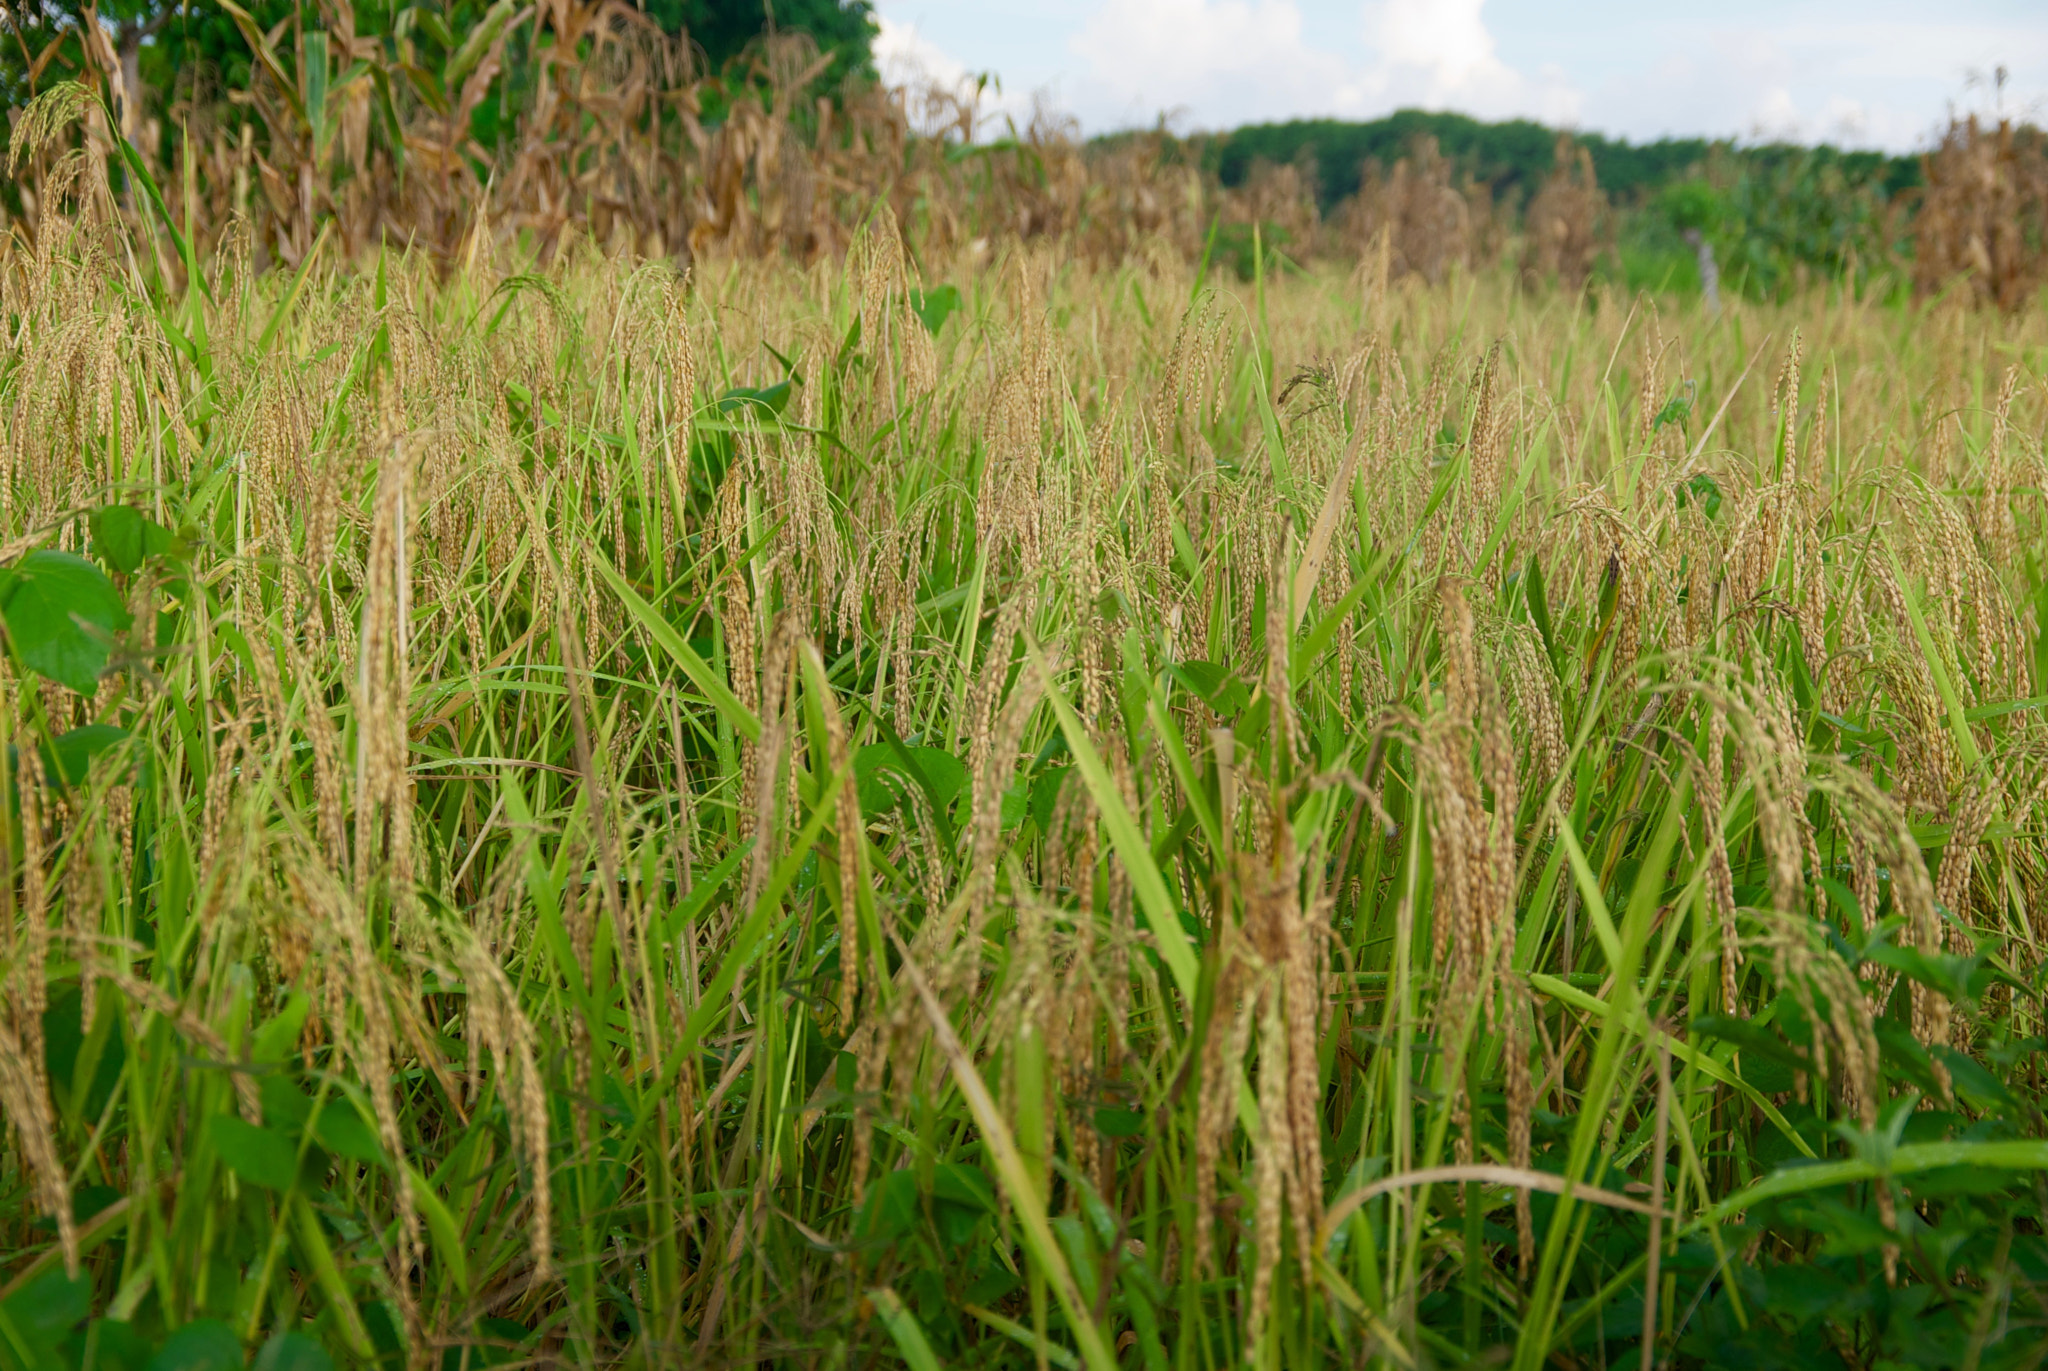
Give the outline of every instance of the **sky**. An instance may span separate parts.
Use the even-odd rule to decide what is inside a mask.
[[[1926,146],[1952,110],[1990,112],[2000,103],[1991,74],[2001,64],[2009,71],[2001,100],[2006,111],[2048,120],[2048,0],[1720,0],[1680,5],[1651,0],[1071,0],[876,0],[883,75],[901,81],[919,74],[948,83],[991,72],[1002,87],[986,108],[1024,120],[1039,104],[1072,117],[1089,134],[1155,123],[1162,115],[1182,133],[1300,117],[1372,118],[1406,106],[1454,110],[1489,119],[1518,116],[1639,141],[1670,135],[1818,141],[1901,152]]]

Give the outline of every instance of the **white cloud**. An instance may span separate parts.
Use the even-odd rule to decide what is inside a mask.
[[[1577,122],[1582,99],[1556,64],[1546,64],[1532,81],[1498,57],[1496,41],[1482,18],[1483,0],[1373,0],[1364,7],[1364,34],[1377,60],[1361,82],[1372,103],[1383,110],[1408,105],[1457,110],[1489,118],[1525,115],[1564,125]]]
[[[1528,79],[1502,61],[1482,15],[1483,0],[1362,0],[1346,32],[1310,39],[1298,0],[1102,0],[1070,41],[1070,50],[1087,65],[1078,110],[1089,125],[1144,123],[1161,113],[1184,111],[1201,127],[1317,115],[1372,117],[1405,105],[1466,109],[1490,117],[1525,114],[1565,123],[1577,118],[1579,97],[1554,65]]]
[[[886,13],[878,16],[879,33],[873,46],[877,69],[884,83],[892,87],[904,86],[923,80],[933,80],[949,84],[957,84],[971,79],[965,65],[923,36],[915,24],[892,20]]]
[[[1389,70],[1420,73],[1440,95],[1471,92],[1486,84],[1519,79],[1497,59],[1495,44],[1481,18],[1482,0],[1383,0],[1366,8],[1366,32]]]
[[[1838,94],[1828,97],[1819,118],[1819,127],[1823,136],[1840,143],[1861,144],[1867,140],[1872,120],[1864,102],[1845,95]]]
[[[1805,121],[1789,90],[1781,86],[1773,86],[1762,91],[1753,104],[1747,132],[1751,137],[1764,140],[1776,139],[1797,140]]]
[[[1205,126],[1274,118],[1317,109],[1339,110],[1357,102],[1348,74],[1339,58],[1312,49],[1303,40],[1301,14],[1293,0],[1105,0],[1072,38],[1069,48],[1088,66],[1083,115],[1091,122],[1144,123],[1164,112],[1187,111]]]
[[[1009,116],[1021,123],[1030,115],[1030,102],[1019,94],[1000,90],[997,81],[981,82],[985,73],[974,72],[947,51],[924,37],[914,23],[899,22],[883,14],[877,16],[879,32],[873,48],[877,70],[885,86],[903,91],[914,124],[926,132],[938,132],[954,123],[945,96],[975,105],[982,126]]]
[[[1900,151],[1926,145],[1938,130],[1951,103],[1973,108],[1991,104],[1990,90],[1965,90],[1970,72],[1989,68],[2000,56],[2034,75],[2034,83],[2007,90],[2008,109],[2038,108],[2040,72],[2048,68],[2048,38],[1979,24],[1873,20],[1853,27],[1801,22],[1719,29],[1707,24],[1662,36],[1663,56],[1593,89],[1586,103],[1590,123],[1640,138],[1670,133],[1831,142]]]

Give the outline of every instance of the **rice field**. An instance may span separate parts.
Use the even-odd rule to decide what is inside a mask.
[[[543,268],[479,234],[455,264],[394,251],[257,272],[234,234],[176,290],[131,240],[87,222],[6,257],[0,383],[0,704],[13,814],[0,831],[0,1361],[28,1368],[941,1367],[2034,1367],[2048,1346],[2048,1144],[2039,1102],[2048,890],[2042,321],[1820,285],[1782,306],[1529,289],[1508,270],[1389,280],[1385,257],[1226,279],[1164,251],[1112,267],[1045,241],[911,256],[885,211],[835,260],[700,261],[691,273],[573,247]]]

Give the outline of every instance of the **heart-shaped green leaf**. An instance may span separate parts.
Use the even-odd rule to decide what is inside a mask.
[[[60,1268],[43,1273],[0,1304],[0,1314],[4,1314],[12,1331],[29,1346],[24,1350],[49,1354],[69,1331],[90,1314],[93,1290],[89,1276],[68,1277]]]
[[[203,1319],[187,1323],[169,1336],[149,1364],[148,1371],[241,1371],[243,1364],[242,1346],[234,1333],[225,1323],[212,1319]]]
[[[857,795],[864,813],[875,816],[892,808],[915,786],[926,791],[927,797],[944,808],[965,790],[969,780],[966,766],[953,755],[938,747],[907,745],[900,750],[886,742],[867,745],[856,752],[854,759]]]
[[[55,739],[53,746],[44,750],[45,775],[60,779],[64,786],[80,785],[88,778],[94,758],[128,739],[127,731],[113,725],[101,723],[84,725],[66,732]]]
[[[128,627],[131,619],[122,598],[104,572],[75,553],[42,549],[29,554],[0,576],[0,615],[23,663],[39,674],[84,695],[92,693],[105,670],[114,636]]]
[[[111,504],[96,511],[89,518],[94,549],[109,566],[125,575],[132,575],[149,558],[173,552],[176,540],[171,532],[131,507]]]
[[[1142,1131],[1147,1116],[1139,1110],[1111,1107],[1101,1107],[1094,1111],[1094,1122],[1097,1131],[1106,1137],[1121,1139],[1135,1136]]]
[[[252,1371],[333,1371],[334,1362],[331,1355],[317,1342],[302,1334],[279,1331],[257,1352]]]
[[[209,1131],[214,1147],[227,1167],[245,1180],[275,1191],[289,1190],[297,1170],[297,1153],[285,1135],[275,1130],[251,1124],[233,1115],[217,1115],[210,1120]]]
[[[961,305],[960,291],[952,285],[941,285],[927,291],[913,289],[910,295],[911,308],[932,335],[938,334],[946,321]]]

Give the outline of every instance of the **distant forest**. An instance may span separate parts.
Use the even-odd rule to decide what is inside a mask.
[[[1241,186],[1257,161],[1286,164],[1305,158],[1313,160],[1319,203],[1325,212],[1359,189],[1363,166],[1372,159],[1387,167],[1409,152],[1418,136],[1434,137],[1441,152],[1459,171],[1488,186],[1497,202],[1524,204],[1552,171],[1559,130],[1525,119],[1488,123],[1460,114],[1409,109],[1372,121],[1304,120],[1246,126],[1201,140],[1203,161],[1227,187]],[[1749,173],[1767,173],[1796,162],[1809,169],[1833,163],[1847,182],[1880,184],[1887,198],[1922,182],[1919,157],[1790,144],[1739,145],[1729,140],[1670,138],[1638,144],[1593,133],[1575,133],[1576,141],[1590,152],[1599,184],[1619,206],[1642,202],[1673,183],[1698,175],[1712,160],[1727,159]]]

